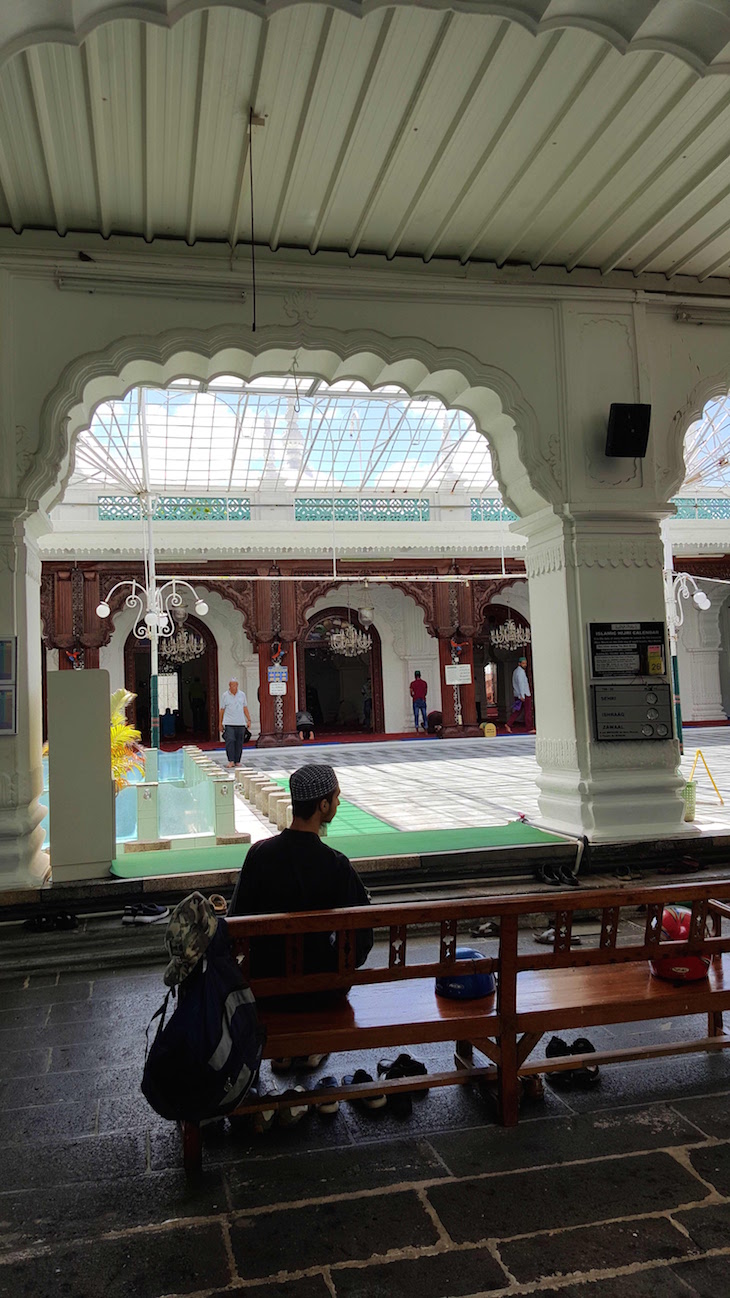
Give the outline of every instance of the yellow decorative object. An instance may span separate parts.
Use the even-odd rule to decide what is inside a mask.
[[[484,738],[489,738],[496,737],[497,733],[496,726],[492,723],[485,722],[480,725]]]
[[[698,749],[696,753],[688,783],[692,783],[694,778],[695,771],[699,760],[701,759],[711,783],[718,797],[720,804],[724,806],[724,801],[716,784],[708,765],[702,750]]]
[[[127,723],[125,715],[126,708],[136,696],[125,689],[120,689],[111,696],[111,722],[110,727],[112,776],[117,794],[129,784],[128,776],[134,771],[144,773],[144,755],[140,745],[141,733]]]

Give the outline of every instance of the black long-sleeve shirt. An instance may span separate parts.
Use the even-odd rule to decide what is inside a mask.
[[[258,842],[250,848],[237,882],[229,911],[230,915],[247,915],[345,908],[369,904],[369,897],[360,877],[346,856],[323,842],[316,833],[287,829],[275,837]],[[283,937],[258,938],[251,945],[251,977],[276,977],[285,974],[285,946]],[[334,934],[321,933],[304,936],[303,971],[307,973],[336,971],[338,964],[337,942]],[[373,945],[372,928],[356,931],[356,966],[362,966]]]

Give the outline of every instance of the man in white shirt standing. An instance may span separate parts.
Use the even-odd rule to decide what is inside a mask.
[[[228,690],[224,692],[221,699],[220,718],[220,727],[225,744],[228,761],[228,768],[240,765],[245,729],[252,724],[245,693],[239,689],[239,682],[233,678],[228,684]]]
[[[512,719],[515,723],[519,718],[523,722],[526,733],[534,733],[534,721],[531,691],[526,669],[528,660],[523,656],[520,660],[512,675],[512,687],[515,700],[521,705],[519,710],[514,713]],[[505,728],[508,733],[512,732],[510,724],[506,724]]]

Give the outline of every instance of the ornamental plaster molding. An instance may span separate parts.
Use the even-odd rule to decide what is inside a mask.
[[[607,568],[663,568],[663,553],[661,543],[657,538],[651,537],[645,539],[633,540],[619,539],[592,541],[581,539],[576,541],[575,552],[571,566]]]
[[[205,330],[187,329],[122,337],[101,350],[80,355],[66,366],[55,389],[46,397],[41,414],[38,445],[22,481],[21,492],[26,498],[43,501],[49,509],[60,500],[70,477],[74,442],[101,402],[120,398],[138,383],[155,383],[163,387],[181,375],[207,381],[223,372],[249,379],[268,373],[287,373],[294,350],[301,371],[331,383],[344,379],[358,379],[372,388],[385,383],[398,384],[410,395],[427,394],[439,397],[448,407],[467,411],[490,442],[494,472],[506,505],[517,513],[534,512],[557,494],[555,482],[540,449],[540,432],[536,414],[510,374],[459,349],[438,348],[421,337],[391,337],[371,329],[346,331],[295,324],[265,327],[253,335],[234,324]],[[515,487],[520,490],[522,510],[510,493],[511,485],[500,471],[500,448]]]
[[[529,579],[557,572],[563,571],[567,567],[564,541],[554,541],[532,549],[528,546],[525,556],[526,571]]]
[[[577,740],[567,738],[557,738],[547,739],[538,737],[536,741],[535,754],[539,766],[544,770],[575,770],[579,768]]]
[[[422,0],[420,7],[507,18],[535,36],[544,32],[573,28],[588,31],[623,53],[650,50],[675,56],[700,76],[728,72],[728,61],[718,61],[730,41],[730,17],[720,5],[706,0],[683,0],[679,7],[674,0],[635,0],[630,4],[617,4],[615,0],[574,0],[569,6],[562,0],[470,0],[469,5],[443,0]],[[267,20],[297,0],[88,0],[82,5],[76,0],[23,0],[22,4],[6,6],[0,22],[0,59],[5,60],[32,45],[47,42],[78,46],[96,29],[114,20],[135,20],[170,29],[190,14],[221,6]],[[413,8],[413,0],[314,0],[359,21],[388,7]]]
[[[283,299],[283,310],[288,319],[299,325],[311,324],[317,314],[319,305],[315,295],[310,289],[297,288],[286,294]]]

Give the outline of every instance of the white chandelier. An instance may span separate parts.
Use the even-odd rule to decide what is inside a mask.
[[[207,649],[202,637],[180,628],[175,635],[161,640],[159,648],[160,656],[173,666],[181,666],[202,656]]]
[[[499,649],[513,652],[531,643],[531,632],[528,627],[518,626],[512,618],[508,618],[505,622],[490,631],[490,640],[493,647]]]
[[[372,639],[370,635],[356,629],[349,621],[335,630],[330,632],[328,637],[330,649],[335,653],[348,658],[352,658],[364,655],[370,651],[372,644]]]

